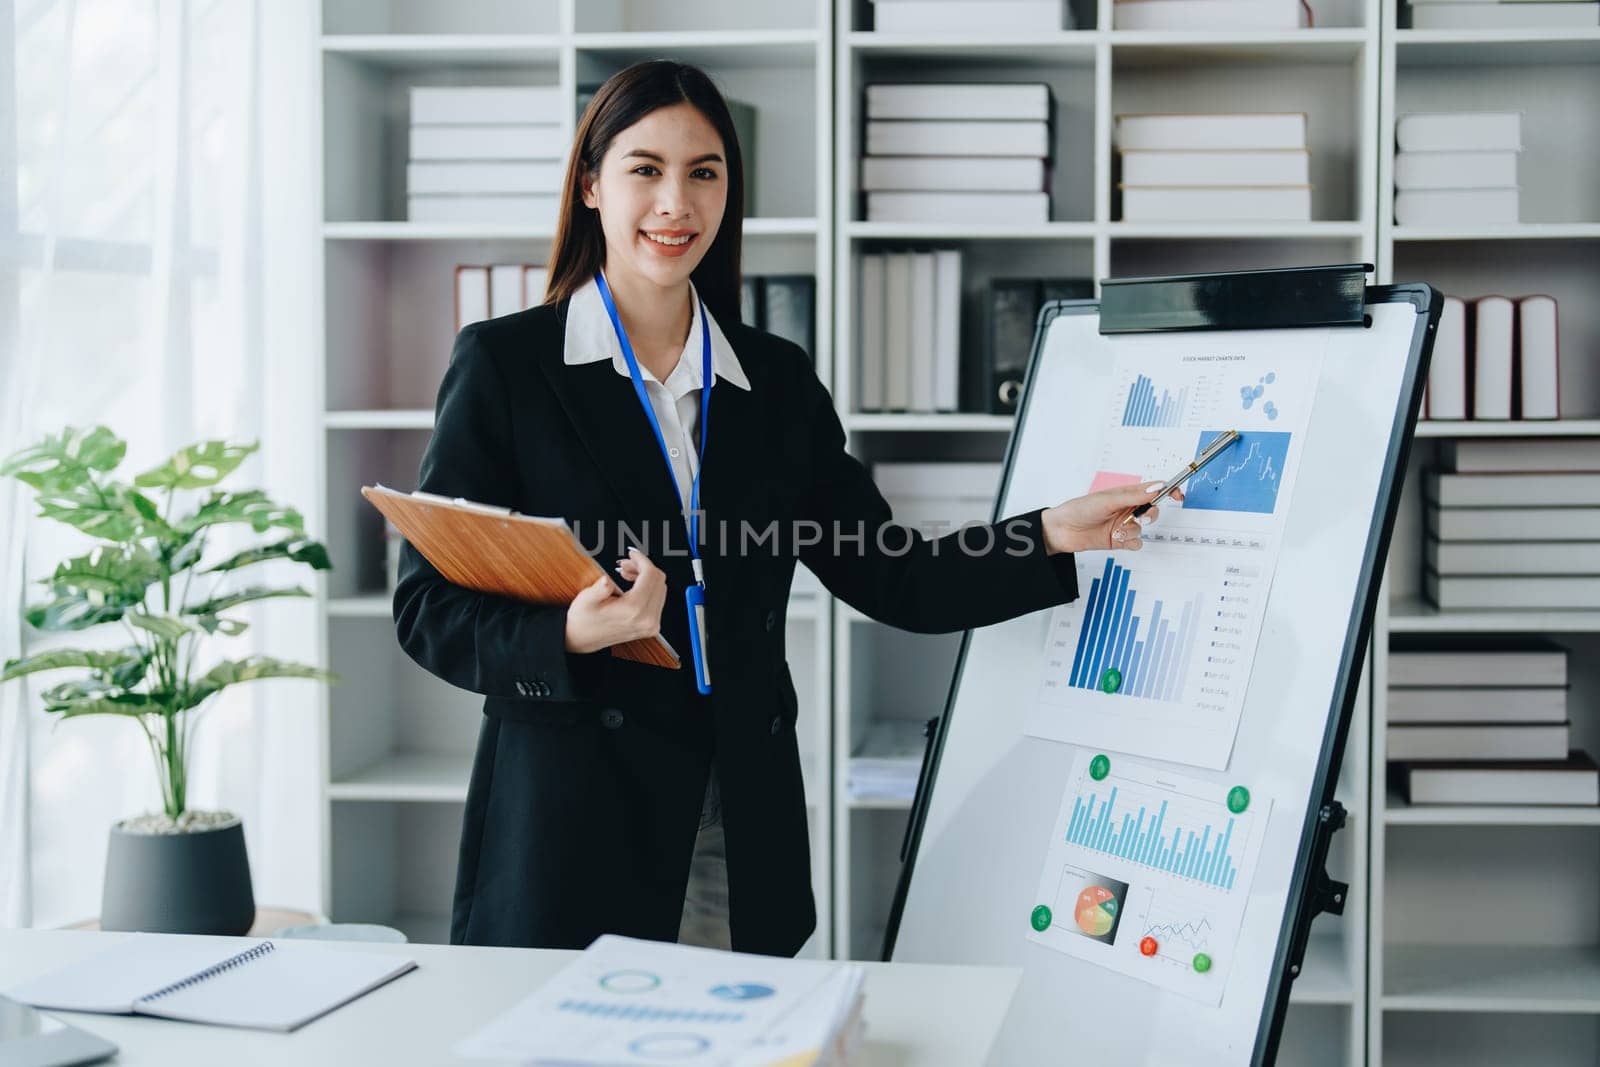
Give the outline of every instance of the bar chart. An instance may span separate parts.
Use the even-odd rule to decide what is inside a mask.
[[[1148,610],[1138,606],[1138,590],[1133,587],[1133,573],[1107,556],[1102,574],[1091,582],[1068,684],[1079,689],[1098,689],[1107,694],[1177,702],[1182,696],[1193,656],[1203,597],[1197,594],[1183,602],[1176,611],[1163,599],[1149,599]]]
[[[1172,428],[1179,426],[1185,412],[1188,393],[1188,387],[1179,389],[1175,395],[1164,388],[1158,400],[1152,380],[1143,374],[1138,374],[1128,392],[1121,424],[1127,427]]]
[[[1223,890],[1232,890],[1239,869],[1232,845],[1237,817],[1228,814],[1225,820],[1197,819],[1192,811],[1186,820],[1170,810],[1174,799],[1150,795],[1119,798],[1120,785],[1111,785],[1108,792],[1091,792],[1076,796],[1066,834],[1066,842]]]

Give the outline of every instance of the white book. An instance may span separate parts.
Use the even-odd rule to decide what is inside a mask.
[[[543,305],[548,285],[548,270],[544,267],[529,265],[523,265],[523,292],[527,308]]]
[[[1436,334],[1430,365],[1427,387],[1427,412],[1430,419],[1464,419],[1468,417],[1467,402],[1467,343],[1465,302],[1460,298],[1446,295]]]
[[[1429,538],[1424,549],[1427,566],[1443,576],[1504,575],[1600,575],[1600,541],[1534,542],[1444,542]]]
[[[1045,83],[1012,83],[870,84],[865,89],[867,119],[970,120],[1047,121],[1050,117],[1050,88]],[[934,0],[953,4],[956,0]]]
[[[1439,151],[1411,152],[1401,151],[1395,155],[1395,184],[1397,189],[1515,188],[1518,184],[1517,151]]]
[[[558,122],[567,104],[567,98],[560,86],[413,86],[410,90],[410,121],[414,124],[506,124]]]
[[[1389,691],[1387,703],[1387,717],[1390,724],[1429,723],[1565,723],[1567,719],[1567,690],[1563,688],[1396,688]]]
[[[1397,147],[1402,151],[1521,151],[1521,112],[1436,112],[1404,114],[1398,118],[1396,128]]]
[[[164,935],[135,934],[101,951],[5,992],[14,999],[44,1009],[153,1016],[198,1023],[289,1032],[416,968],[412,959],[354,950],[238,938],[176,938]]]
[[[1486,224],[1510,224],[1518,221],[1520,212],[1520,191],[1516,188],[1497,189],[1410,189],[1397,192],[1395,199],[1395,220],[1400,226],[1467,227]]]
[[[860,267],[861,301],[859,319],[860,331],[857,348],[857,410],[868,412],[884,410],[885,404],[885,335],[886,313],[885,255],[878,253],[868,253],[861,256]]]
[[[1024,157],[890,157],[865,157],[861,162],[861,187],[863,191],[1000,191],[1037,192],[1046,189],[1047,169],[1044,159]]]
[[[1018,225],[1041,224],[1049,222],[1049,197],[1048,193],[992,192],[873,192],[866,194],[867,221],[884,222],[957,222],[967,224]]]
[[[1554,419],[1559,417],[1559,357],[1557,300],[1546,295],[1529,295],[1517,301],[1516,315],[1518,330],[1518,369],[1520,373],[1520,417],[1524,419]]]
[[[528,124],[524,125],[462,125],[412,126],[409,135],[409,158],[414,161],[424,160],[561,160],[566,154],[568,142],[560,126],[555,124]]]
[[[885,384],[884,408],[891,411],[906,411],[910,401],[910,360],[912,297],[912,253],[892,252],[885,254]]]
[[[1426,761],[1407,764],[1400,769],[1400,786],[1405,797],[1412,804],[1504,804],[1600,805],[1600,768],[1582,751],[1573,751],[1562,761],[1497,761],[1477,763],[1444,761]]]
[[[1125,185],[1122,191],[1123,221],[1309,221],[1311,217],[1311,190],[1309,186],[1248,187],[1162,187]]]
[[[1308,25],[1305,9],[1298,0],[1118,0],[1113,4],[1115,29],[1160,31],[1179,30],[1217,31],[1232,30],[1285,30],[1303,28]]]
[[[911,269],[910,392],[908,410],[916,412],[932,412],[934,408],[934,342],[937,294],[935,255],[930,252],[911,253]]]
[[[961,280],[961,252],[953,250],[936,251],[936,294],[934,352],[934,410],[944,412],[955,412],[959,406],[959,376]]]
[[[1389,686],[1459,686],[1560,687],[1568,684],[1568,654],[1564,648],[1542,639],[1513,639],[1496,636],[1488,638],[1455,638],[1436,647],[1405,647],[1391,651],[1389,661]]]
[[[1310,180],[1309,154],[1304,148],[1263,151],[1240,150],[1215,152],[1198,151],[1126,150],[1121,153],[1123,184],[1137,186],[1271,186],[1308,185]]]
[[[1387,759],[1396,761],[1419,760],[1513,760],[1564,759],[1569,751],[1570,725],[1566,722],[1554,724],[1511,723],[1458,725],[1452,724],[1404,724],[1387,726]]]
[[[1072,28],[1071,11],[1059,0],[878,0],[874,5],[874,29],[879,32],[898,33],[993,33],[1000,27],[1011,33],[1052,32]]]
[[[490,318],[489,267],[457,266],[455,276],[456,289],[455,295],[456,331],[474,322]]]
[[[1513,413],[1512,398],[1514,342],[1514,305],[1507,297],[1489,295],[1474,300],[1472,309],[1473,417],[1477,419],[1510,419]]]
[[[432,161],[407,163],[407,190],[409,194],[559,193],[564,177],[564,166],[560,161]]]
[[[1513,609],[1600,609],[1600,576],[1501,577],[1457,576],[1443,577],[1430,574],[1425,579],[1425,590],[1430,601],[1439,608],[1449,610],[1483,609],[1488,610]]]
[[[1600,473],[1468,474],[1458,474],[1429,471],[1426,478],[1426,500],[1446,507],[1555,507],[1600,506]]]
[[[408,197],[408,217],[409,221],[438,223],[487,223],[528,225],[555,224],[560,197],[556,194],[526,195],[436,196],[432,195]]]
[[[1529,471],[1600,472],[1600,441],[1577,438],[1529,438],[1519,439],[1450,440],[1442,442],[1442,458],[1447,469],[1460,473],[1524,472]]]
[[[1144,114],[1116,115],[1116,142],[1122,150],[1219,150],[1304,149],[1307,145],[1307,116],[1303,113]]]
[[[1431,505],[1427,510],[1427,526],[1434,536],[1446,541],[1524,541],[1541,542],[1600,539],[1600,508],[1570,507],[1537,509],[1529,508],[1441,508]]]
[[[1049,124],[1041,122],[972,121],[930,121],[899,120],[867,122],[865,139],[866,153],[872,156],[904,156],[1025,157],[1045,159],[1050,157]]]
[[[1600,3],[1548,2],[1483,3],[1479,2],[1438,2],[1414,5],[1411,9],[1412,29],[1488,29],[1600,27]]]
[[[512,265],[496,265],[489,268],[490,303],[490,317],[498,317],[514,313],[526,309],[523,288],[523,269],[520,264]]]

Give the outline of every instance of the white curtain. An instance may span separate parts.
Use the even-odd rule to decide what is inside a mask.
[[[306,0],[0,0],[0,389],[0,456],[69,426],[106,425],[129,445],[119,477],[128,478],[197,440],[260,441],[261,449],[225,485],[260,488],[304,513],[313,536],[322,529],[317,437],[314,145],[316,5]],[[58,925],[98,915],[107,828],[116,819],[160,807],[153,762],[135,725],[101,716],[57,723],[39,709],[38,693],[63,677],[47,673],[0,686],[0,925]],[[281,681],[235,687],[205,710],[191,759],[190,807],[225,808],[244,817],[258,904],[321,910],[320,694],[312,681]],[[0,660],[88,641],[84,634],[44,635],[20,623],[20,607],[41,597],[37,580],[91,543],[66,526],[37,518],[28,487],[9,479],[0,484]],[[211,659],[259,653],[306,662],[321,661],[313,602],[292,600],[257,606],[245,636],[215,641]],[[304,568],[262,569],[250,580],[315,585]],[[243,529],[230,533],[240,545],[255,539]]]

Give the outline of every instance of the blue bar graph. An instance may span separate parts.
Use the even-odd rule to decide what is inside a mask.
[[[1122,426],[1169,428],[1180,426],[1188,391],[1187,387],[1180,389],[1175,396],[1163,388],[1159,399],[1156,398],[1153,381],[1140,373],[1129,390],[1122,421]]]
[[[1069,678],[1071,687],[1156,700],[1177,701],[1182,696],[1201,615],[1198,598],[1184,603],[1176,620],[1162,599],[1151,600],[1147,617],[1134,613],[1139,594],[1131,585],[1131,572],[1108,557],[1102,575],[1092,580]]]
[[[1168,801],[1163,800],[1154,812],[1142,805],[1135,813],[1117,811],[1118,787],[1112,786],[1104,800],[1093,794],[1076,797],[1066,833],[1066,842],[1226,890],[1232,889],[1237,871],[1231,849],[1236,819],[1230,816],[1220,830],[1209,823],[1198,827],[1168,826]]]

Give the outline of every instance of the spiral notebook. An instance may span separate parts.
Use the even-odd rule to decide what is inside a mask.
[[[8,996],[37,1008],[115,1014],[138,1014],[199,1023],[288,1032],[357,998],[416,967],[415,961],[387,954],[298,944],[286,947],[265,940],[180,938],[168,935],[136,934],[103,951],[5,992]]]

